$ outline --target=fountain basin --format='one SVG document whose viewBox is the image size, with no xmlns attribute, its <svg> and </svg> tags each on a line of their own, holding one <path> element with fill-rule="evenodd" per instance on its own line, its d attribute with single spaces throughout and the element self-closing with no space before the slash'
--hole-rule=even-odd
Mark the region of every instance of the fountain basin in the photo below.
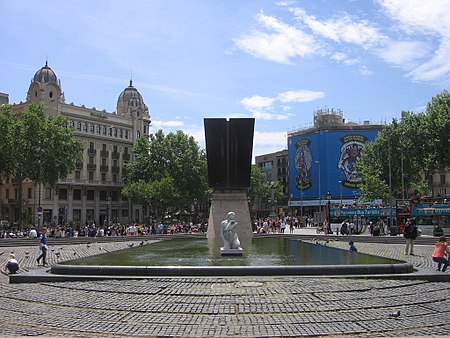
<svg viewBox="0 0 450 338">
<path fill-rule="evenodd" d="M 204 239 L 178 238 L 153 244 L 137 246 L 133 248 L 70 261 L 51 266 L 51 274 L 66 275 L 130 276 L 275 276 L 296 275 L 300 276 L 335 275 L 361 275 L 413 273 L 413 266 L 408 263 L 376 256 L 351 252 L 318 244 L 305 243 L 299 240 L 277 236 L 253 239 L 252 244 L 246 251 L 245 247 L 243 256 L 220 256 L 220 248 L 211 247 L 211 243 Z"/>
</svg>

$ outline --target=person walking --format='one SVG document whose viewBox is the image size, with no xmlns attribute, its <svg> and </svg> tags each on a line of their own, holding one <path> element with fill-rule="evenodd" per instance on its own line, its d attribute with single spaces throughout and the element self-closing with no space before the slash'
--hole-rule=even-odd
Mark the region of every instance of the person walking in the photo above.
<svg viewBox="0 0 450 338">
<path fill-rule="evenodd" d="M 47 266 L 47 264 L 46 260 L 48 248 L 47 243 L 47 229 L 48 228 L 44 227 L 42 228 L 42 232 L 40 236 L 39 253 L 40 253 L 37 259 L 36 260 L 39 266 L 39 264 L 41 259 L 43 260 L 43 266 Z"/>
<path fill-rule="evenodd" d="M 410 219 L 406 222 L 405 227 L 404 237 L 406 238 L 405 255 L 414 255 L 413 249 L 414 245 L 414 241 L 417 237 L 418 233 L 417 226 L 414 224 L 412 219 Z"/>
<path fill-rule="evenodd" d="M 437 263 L 438 263 L 438 271 L 441 271 L 441 267 L 443 263 L 442 272 L 445 272 L 449 264 L 449 259 L 444 257 L 448 256 L 448 244 L 445 236 L 440 236 L 439 241 L 435 244 L 435 248 L 434 251 L 432 255 L 432 260 Z"/>
</svg>

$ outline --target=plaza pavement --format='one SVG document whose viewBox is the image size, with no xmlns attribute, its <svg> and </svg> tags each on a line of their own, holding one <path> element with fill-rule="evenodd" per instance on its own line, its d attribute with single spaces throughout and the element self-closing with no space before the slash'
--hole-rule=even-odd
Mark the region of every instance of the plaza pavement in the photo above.
<svg viewBox="0 0 450 338">
<path fill-rule="evenodd" d="M 435 337 L 450 336 L 450 283 L 421 280 L 395 279 L 304 277 L 183 277 L 169 278 L 159 277 L 135 280 L 120 280 L 10 284 L 8 275 L 0 274 L 0 336 L 9 337 L 30 336 L 53 337 L 57 336 L 76 337 L 281 337 L 318 336 L 390 337 L 419 336 Z M 433 250 L 432 240 L 427 244 L 415 245 L 415 256 L 405 256 L 402 240 L 385 238 L 386 244 L 373 242 L 367 234 L 352 237 L 360 252 L 408 261 L 421 270 L 436 274 L 435 266 L 430 257 Z M 49 264 L 74 258 L 127 248 L 133 239 L 110 238 L 101 242 L 70 244 L 70 240 L 50 242 Z M 6 240 L 1 240 L 0 261 L 3 267 L 10 252 L 14 252 L 21 265 L 21 271 L 40 269 L 36 264 L 37 240 L 14 240 L 21 245 L 5 246 Z M 348 238 L 327 241 L 324 235 L 315 235 L 315 228 L 296 229 L 294 235 L 310 235 L 309 240 L 324 245 L 348 249 Z"/>
</svg>

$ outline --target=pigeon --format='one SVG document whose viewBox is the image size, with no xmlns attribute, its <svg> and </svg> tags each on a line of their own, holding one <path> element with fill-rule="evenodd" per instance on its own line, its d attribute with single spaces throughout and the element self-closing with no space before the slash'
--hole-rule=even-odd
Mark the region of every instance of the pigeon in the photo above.
<svg viewBox="0 0 450 338">
<path fill-rule="evenodd" d="M 143 244 L 144 246 L 144 241 L 140 242 L 141 247 Z"/>
<path fill-rule="evenodd" d="M 132 244 L 127 244 L 129 248 L 133 247 L 134 245 L 134 243 L 130 243 Z"/>
<path fill-rule="evenodd" d="M 391 317 L 396 318 L 400 316 L 400 310 L 398 310 L 394 312 L 390 314 L 389 313 L 389 317 Z"/>
</svg>

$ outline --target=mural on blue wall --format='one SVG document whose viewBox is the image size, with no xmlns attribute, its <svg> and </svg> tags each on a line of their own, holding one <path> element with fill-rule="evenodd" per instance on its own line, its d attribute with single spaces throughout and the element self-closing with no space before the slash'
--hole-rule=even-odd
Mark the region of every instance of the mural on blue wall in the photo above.
<svg viewBox="0 0 450 338">
<path fill-rule="evenodd" d="M 353 198 L 360 193 L 359 189 L 362 179 L 356 169 L 356 163 L 360 160 L 367 143 L 373 141 L 379 132 L 375 128 L 371 130 L 346 130 L 315 132 L 307 135 L 295 136 L 289 139 L 288 145 L 290 188 L 291 197 L 295 199 L 306 198 L 316 198 L 329 192 L 333 198 L 340 197 Z"/>
<path fill-rule="evenodd" d="M 366 136 L 359 134 L 350 134 L 344 136 L 340 138 L 342 145 L 340 149 L 340 156 L 338 161 L 337 166 L 342 172 L 344 179 L 342 183 L 345 186 L 351 188 L 358 188 L 361 182 L 362 178 L 358 173 L 356 169 L 356 163 L 360 160 L 366 143 L 367 143 L 368 139 Z"/>
<path fill-rule="evenodd" d="M 310 147 L 311 141 L 308 139 L 300 139 L 295 145 L 296 149 L 294 162 L 297 174 L 295 179 L 297 188 L 305 190 L 311 187 L 311 175 L 312 159 L 312 155 Z"/>
</svg>

